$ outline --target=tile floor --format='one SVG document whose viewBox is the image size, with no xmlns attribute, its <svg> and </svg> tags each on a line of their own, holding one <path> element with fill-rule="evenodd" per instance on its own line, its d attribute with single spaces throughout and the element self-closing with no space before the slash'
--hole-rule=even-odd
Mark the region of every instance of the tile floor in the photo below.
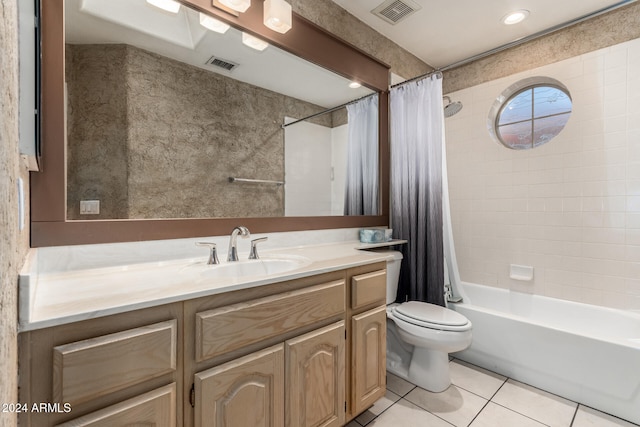
<svg viewBox="0 0 640 427">
<path fill-rule="evenodd" d="M 560 427 L 632 427 L 637 425 L 603 413 L 552 394 L 455 359 L 450 362 L 452 385 L 443 393 L 432 393 L 418 387 L 392 374 L 387 374 L 387 393 L 367 411 L 346 426 L 348 427 L 425 427 L 539 427 L 543 426 Z"/>
</svg>

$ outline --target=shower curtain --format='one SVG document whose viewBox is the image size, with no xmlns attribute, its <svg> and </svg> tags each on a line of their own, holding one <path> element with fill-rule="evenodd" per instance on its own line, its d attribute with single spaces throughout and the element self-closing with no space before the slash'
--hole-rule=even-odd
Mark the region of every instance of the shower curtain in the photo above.
<svg viewBox="0 0 640 427">
<path fill-rule="evenodd" d="M 444 306 L 443 210 L 442 199 L 442 166 L 444 139 L 444 119 L 442 97 L 442 78 L 438 74 L 416 82 L 412 82 L 392 89 L 390 94 L 391 156 L 391 222 L 395 238 L 408 240 L 408 244 L 402 246 L 403 258 L 398 294 L 398 301 L 412 300 L 428 302 Z"/>
<path fill-rule="evenodd" d="M 344 215 L 378 215 L 378 95 L 373 95 L 347 105 L 348 118 L 347 171 L 344 211 Z"/>
</svg>

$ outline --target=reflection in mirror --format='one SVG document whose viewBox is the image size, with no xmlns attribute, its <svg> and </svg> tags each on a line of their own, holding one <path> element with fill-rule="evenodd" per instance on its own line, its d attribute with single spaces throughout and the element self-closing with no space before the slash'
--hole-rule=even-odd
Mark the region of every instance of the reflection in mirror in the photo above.
<svg viewBox="0 0 640 427">
<path fill-rule="evenodd" d="M 346 152 L 347 116 L 345 107 L 284 129 L 283 121 L 309 116 L 371 93 L 367 88 L 348 88 L 348 80 L 272 46 L 260 52 L 242 44 L 242 33 L 232 28 L 222 35 L 201 26 L 199 13 L 182 6 L 175 15 L 155 8 L 143 0 L 66 0 L 66 22 L 67 154 L 67 218 L 73 219 L 276 217 L 287 215 L 343 215 L 346 174 L 347 159 L 337 155 Z M 339 143 L 329 139 L 320 156 L 318 142 L 311 143 L 303 125 L 318 127 L 324 134 L 343 134 Z M 99 214 L 81 214 L 81 201 L 99 200 Z M 313 174 L 322 167 L 323 194 L 305 184 L 294 189 L 301 182 L 320 184 L 320 176 Z M 229 177 L 274 181 L 275 183 L 230 182 Z M 298 135 L 294 141 L 284 136 L 297 127 Z M 314 202 L 329 199 L 330 203 L 321 207 L 309 202 L 309 196 Z M 294 206 L 306 206 L 308 211 L 301 211 Z M 298 162 L 314 166 L 302 168 Z"/>
<path fill-rule="evenodd" d="M 378 94 L 375 93 L 346 104 L 347 118 L 339 115 L 333 117 L 331 126 L 311 123 L 306 120 L 295 120 L 287 118 L 285 133 L 285 174 L 287 178 L 285 212 L 286 216 L 329 215 L 377 215 L 379 202 L 378 165 Z M 338 111 L 343 112 L 345 108 L 338 107 L 326 111 Z"/>
</svg>

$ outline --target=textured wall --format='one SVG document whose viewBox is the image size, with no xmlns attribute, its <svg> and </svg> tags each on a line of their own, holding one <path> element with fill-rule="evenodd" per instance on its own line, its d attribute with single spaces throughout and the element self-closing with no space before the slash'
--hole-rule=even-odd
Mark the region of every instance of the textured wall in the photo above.
<svg viewBox="0 0 640 427">
<path fill-rule="evenodd" d="M 640 310 L 640 38 L 452 93 L 452 98 L 463 102 L 464 110 L 446 121 L 447 153 L 452 219 L 456 252 L 462 280 L 542 295 L 617 308 Z M 532 150 L 509 150 L 491 139 L 487 130 L 488 112 L 497 96 L 511 84 L 523 78 L 539 75 L 552 77 L 567 85 L 573 100 L 573 112 L 565 129 L 549 143 Z M 534 280 L 528 283 L 509 279 L 509 263 L 534 266 Z"/>
<path fill-rule="evenodd" d="M 17 66 L 18 62 L 17 41 L 17 0 L 0 0 L 0 202 L 0 403 L 17 402 L 17 289 L 17 274 L 23 262 L 28 245 L 28 231 L 18 232 L 16 179 L 21 175 L 26 178 L 26 173 L 22 172 L 18 152 L 18 93 Z M 15 414 L 0 412 L 0 425 L 4 427 L 16 426 L 17 422 Z"/>
<path fill-rule="evenodd" d="M 119 45 L 80 45 L 67 47 L 69 66 L 69 166 L 68 218 L 138 218 L 282 216 L 284 212 L 284 188 L 270 185 L 229 184 L 228 177 L 284 180 L 284 150 L 282 124 L 284 116 L 299 117 L 321 111 L 319 107 L 129 46 Z M 101 199 L 101 216 L 79 215 L 79 199 Z M 331 114 L 314 121 L 331 127 Z"/>
<path fill-rule="evenodd" d="M 126 45 L 112 45 L 97 52 L 97 47 L 93 45 L 81 45 L 66 49 L 66 75 L 68 99 L 67 116 L 68 147 L 67 154 L 67 186 L 68 190 L 67 205 L 70 218 L 83 218 L 79 214 L 79 203 L 81 199 L 101 199 L 100 216 L 87 216 L 87 218 L 127 218 L 128 212 L 127 181 L 128 177 L 127 158 L 127 72 L 126 74 L 127 50 Z"/>
<path fill-rule="evenodd" d="M 304 17 L 372 56 L 391 66 L 391 71 L 396 74 L 405 78 L 409 78 L 429 72 L 432 68 L 412 54 L 374 30 L 339 6 L 331 0 L 290 0 L 294 11 Z"/>
<path fill-rule="evenodd" d="M 636 2 L 610 12 L 518 46 L 445 72 L 444 71 L 443 92 L 447 93 L 487 82 L 516 73 L 577 56 L 592 51 L 640 37 L 640 2 Z"/>
</svg>

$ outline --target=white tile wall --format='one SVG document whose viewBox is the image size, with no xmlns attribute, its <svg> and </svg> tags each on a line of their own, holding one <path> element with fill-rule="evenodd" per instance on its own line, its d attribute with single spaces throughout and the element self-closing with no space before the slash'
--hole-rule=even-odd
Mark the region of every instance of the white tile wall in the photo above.
<svg viewBox="0 0 640 427">
<path fill-rule="evenodd" d="M 346 173 L 346 157 L 340 158 L 341 151 L 345 151 L 348 125 L 342 126 L 340 130 L 335 132 L 332 128 L 306 122 L 302 122 L 285 128 L 285 216 L 309 216 L 342 215 L 344 203 L 344 185 Z M 336 175 L 342 184 L 340 188 L 334 185 Z"/>
<path fill-rule="evenodd" d="M 462 101 L 464 107 L 460 113 L 446 120 L 447 155 L 453 230 L 461 278 L 465 281 L 617 308 L 640 310 L 640 38 L 628 42 L 449 94 L 453 100 Z M 538 75 L 558 79 L 568 87 L 574 103 L 572 116 L 564 130 L 551 142 L 534 150 L 516 151 L 505 148 L 491 139 L 487 131 L 488 112 L 495 98 L 509 85 L 523 78 Z M 508 278 L 509 264 L 532 265 L 535 269 L 533 282 L 519 282 Z"/>
<path fill-rule="evenodd" d="M 331 129 L 331 150 L 333 174 L 331 183 L 332 193 L 332 215 L 338 215 L 340 216 L 344 214 L 344 203 L 346 184 L 348 148 L 348 124 L 345 124 Z"/>
</svg>

